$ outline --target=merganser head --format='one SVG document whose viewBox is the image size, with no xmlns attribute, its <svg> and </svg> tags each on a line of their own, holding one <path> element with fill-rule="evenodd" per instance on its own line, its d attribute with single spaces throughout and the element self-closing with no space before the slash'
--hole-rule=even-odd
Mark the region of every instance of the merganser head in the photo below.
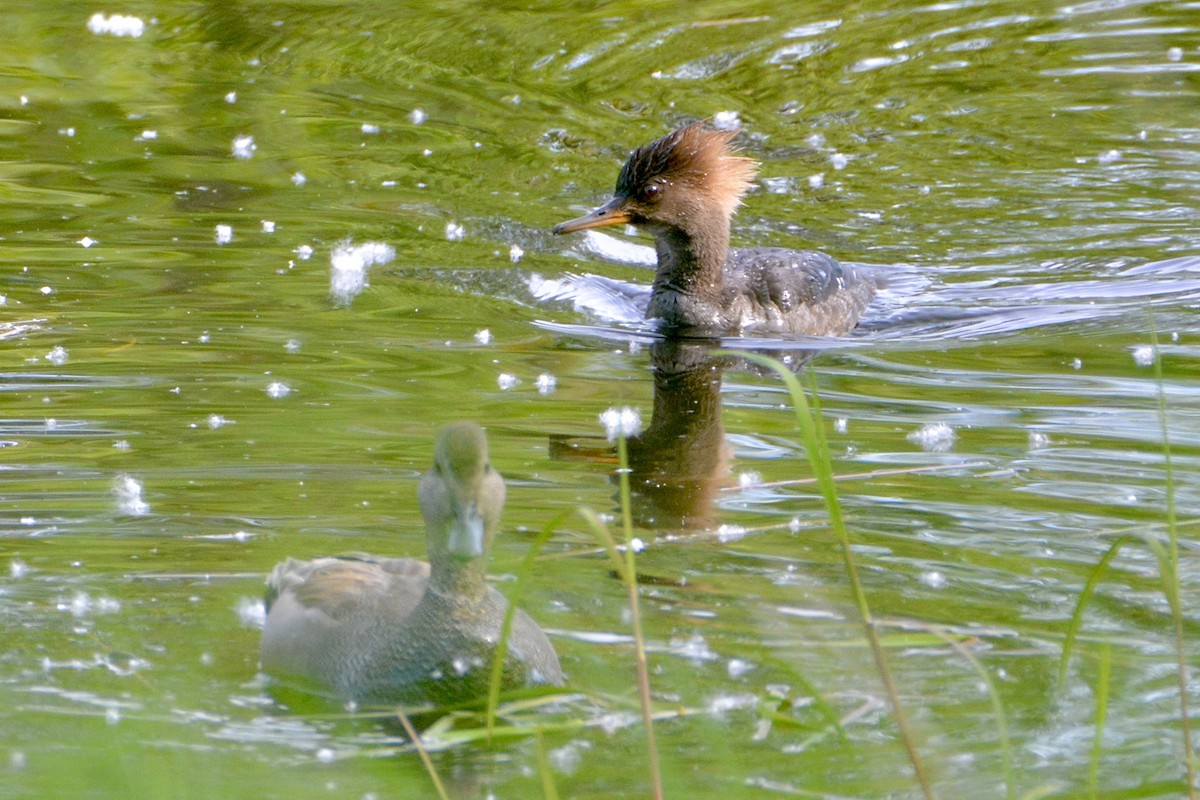
<svg viewBox="0 0 1200 800">
<path fill-rule="evenodd" d="M 730 144 L 737 131 L 704 130 L 702 123 L 695 123 L 678 129 L 634 151 L 620 171 L 612 200 L 588 214 L 554 226 L 553 233 L 562 234 L 600 227 L 627 223 L 647 228 L 652 232 L 672 229 L 685 231 L 702 225 L 727 224 L 749 187 L 759 165 L 754 160 L 736 155 Z"/>
</svg>

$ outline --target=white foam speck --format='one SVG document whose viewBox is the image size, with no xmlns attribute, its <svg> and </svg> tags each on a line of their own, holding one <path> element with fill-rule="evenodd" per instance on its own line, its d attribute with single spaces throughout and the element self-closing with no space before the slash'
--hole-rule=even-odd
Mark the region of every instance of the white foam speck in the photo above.
<svg viewBox="0 0 1200 800">
<path fill-rule="evenodd" d="M 69 357 L 68 352 L 63 346 L 55 346 L 47 353 L 46 358 L 49 362 L 56 366 L 61 366 L 67 363 Z"/>
<path fill-rule="evenodd" d="M 510 262 L 515 263 L 519 263 L 523 257 L 524 251 L 519 245 L 514 244 L 510 247 L 509 256 Z"/>
<path fill-rule="evenodd" d="M 547 754 L 547 758 L 551 766 L 559 773 L 565 775 L 572 775 L 577 772 L 582 762 L 582 751 L 591 749 L 592 744 L 585 740 L 575 740 L 561 747 L 550 750 Z"/>
<path fill-rule="evenodd" d="M 920 578 L 921 582 L 932 588 L 937 589 L 944 588 L 947 584 L 947 580 L 944 574 L 939 571 L 932 570 L 921 573 Z"/>
<path fill-rule="evenodd" d="M 230 420 L 219 414 L 212 414 L 207 419 L 207 424 L 209 428 L 215 430 L 230 424 L 235 424 Z"/>
<path fill-rule="evenodd" d="M 28 567 L 26 563 L 18 559 L 13 559 L 10 563 L 9 572 L 12 579 L 20 579 L 24 577 L 28 574 Z"/>
<path fill-rule="evenodd" d="M 1155 358 L 1154 349 L 1150 346 L 1139 346 L 1132 349 L 1132 356 L 1136 365 L 1144 367 L 1151 366 L 1154 362 Z"/>
<path fill-rule="evenodd" d="M 521 382 L 516 376 L 509 373 L 501 373 L 497 378 L 497 383 L 501 391 L 506 391 L 516 387 Z"/>
<path fill-rule="evenodd" d="M 475 341 L 484 346 L 492 342 L 493 337 L 489 329 L 481 329 L 474 334 Z"/>
<path fill-rule="evenodd" d="M 728 110 L 715 113 L 712 118 L 712 123 L 715 128 L 722 130 L 738 130 L 741 126 L 741 121 L 737 111 Z"/>
<path fill-rule="evenodd" d="M 293 252 L 299 260 L 308 260 L 312 256 L 314 251 L 312 247 L 306 244 L 298 246 Z"/>
<path fill-rule="evenodd" d="M 138 38 L 144 33 L 145 23 L 138 17 L 115 14 L 110 16 L 97 12 L 90 17 L 87 24 L 88 29 L 94 34 L 99 35 L 105 34 L 120 37 Z"/>
<path fill-rule="evenodd" d="M 799 533 L 803 526 L 803 525 L 799 517 L 793 517 L 788 524 L 789 531 L 794 534 Z"/>
<path fill-rule="evenodd" d="M 261 220 L 261 229 L 263 233 L 271 234 L 275 233 L 276 225 L 274 221 L 266 220 Z"/>
<path fill-rule="evenodd" d="M 1078 370 L 1082 368 L 1083 364 L 1082 360 L 1079 358 L 1075 358 L 1071 363 L 1072 369 Z"/>
<path fill-rule="evenodd" d="M 156 140 L 158 137 L 158 132 L 155 130 L 148 129 L 143 131 L 135 140 L 143 141 Z"/>
<path fill-rule="evenodd" d="M 745 537 L 747 533 L 746 529 L 742 525 L 728 524 L 722 524 L 717 530 L 716 534 L 719 542 L 724 543 L 733 542 Z"/>
<path fill-rule="evenodd" d="M 322 764 L 331 764 L 335 759 L 335 753 L 332 748 L 324 747 L 316 749 L 315 757 L 318 762 Z"/>
<path fill-rule="evenodd" d="M 236 91 L 231 91 L 224 95 L 224 99 L 227 103 L 232 104 L 236 103 L 237 99 L 237 95 Z"/>
<path fill-rule="evenodd" d="M 224 245 L 230 243 L 233 238 L 233 231 L 231 226 L 226 224 L 219 224 L 215 226 L 215 240 L 218 245 Z"/>
<path fill-rule="evenodd" d="M 120 611 L 121 607 L 120 601 L 114 598 L 102 597 L 95 601 L 95 607 L 98 613 L 116 613 Z"/>
<path fill-rule="evenodd" d="M 908 434 L 907 440 L 919 446 L 925 451 L 936 453 L 948 452 L 952 447 L 956 438 L 955 430 L 945 423 L 939 422 L 927 424 Z"/>
<path fill-rule="evenodd" d="M 380 133 L 380 126 L 376 124 L 366 123 L 361 124 L 361 132 L 365 135 L 376 135 Z"/>
<path fill-rule="evenodd" d="M 538 392 L 544 395 L 553 393 L 556 389 L 556 378 L 552 375 L 548 373 L 542 373 L 537 378 L 535 384 Z"/>
<path fill-rule="evenodd" d="M 1030 432 L 1028 436 L 1028 448 L 1030 451 L 1043 449 L 1051 444 L 1051 440 L 1049 436 L 1040 432 Z"/>
<path fill-rule="evenodd" d="M 40 287 L 39 292 L 43 295 L 49 295 L 53 293 L 53 288 L 47 285 Z"/>
<path fill-rule="evenodd" d="M 1123 154 L 1120 150 L 1112 149 L 1101 154 L 1098 158 L 1098 163 L 1103 166 L 1106 166 L 1114 163 L 1120 160 Z"/>
<path fill-rule="evenodd" d="M 731 658 L 727 664 L 727 671 L 730 678 L 737 679 L 745 675 L 754 669 L 754 665 L 748 662 L 738 658 Z"/>
<path fill-rule="evenodd" d="M 462 241 L 465 234 L 465 227 L 455 222 L 451 221 L 446 224 L 445 231 L 445 238 L 449 241 Z"/>
<path fill-rule="evenodd" d="M 264 627 L 266 616 L 266 609 L 262 600 L 258 598 L 240 597 L 235 607 L 235 611 L 241 625 L 245 627 L 260 628 Z"/>
<path fill-rule="evenodd" d="M 306 176 L 300 172 L 296 172 L 291 176 L 291 181 L 296 187 L 302 186 L 306 184 L 307 180 Z"/>
<path fill-rule="evenodd" d="M 131 475 L 120 475 L 115 480 L 113 486 L 113 493 L 119 513 L 132 516 L 142 516 L 150 512 L 150 506 L 143 498 L 143 484 Z"/>
<path fill-rule="evenodd" d="M 299 339 L 291 338 L 284 345 L 285 350 L 290 353 L 294 353 L 299 352 L 302 348 L 302 343 Z"/>
<path fill-rule="evenodd" d="M 75 593 L 69 601 L 60 601 L 56 606 L 59 611 L 69 611 L 74 617 L 81 617 L 87 614 L 92 608 L 92 604 L 91 597 L 85 592 L 80 591 Z"/>
<path fill-rule="evenodd" d="M 849 157 L 842 153 L 838 152 L 831 155 L 830 158 L 830 165 L 836 170 L 842 170 L 848 165 Z"/>
<path fill-rule="evenodd" d="M 762 481 L 761 474 L 751 470 L 740 472 L 738 478 L 739 487 L 743 489 L 749 487 L 756 485 Z"/>
<path fill-rule="evenodd" d="M 612 441 L 619 437 L 629 438 L 638 434 L 642 428 L 640 413 L 636 408 L 626 407 L 617 408 L 613 407 L 600 414 L 599 419 L 606 432 L 607 440 Z"/>
<path fill-rule="evenodd" d="M 281 399 L 289 395 L 292 390 L 288 385 L 279 381 L 273 381 L 267 385 L 265 390 L 268 396 L 273 399 Z"/>
<path fill-rule="evenodd" d="M 98 243 L 98 241 L 89 236 L 85 235 L 82 239 L 78 240 L 78 244 L 85 248 L 89 248 Z"/>
<path fill-rule="evenodd" d="M 737 710 L 757 707 L 759 698 L 754 694 L 747 693 L 739 695 L 730 695 L 724 694 L 713 697 L 708 704 L 708 709 L 710 713 L 718 715 Z"/>
<path fill-rule="evenodd" d="M 844 434 L 848 432 L 848 422 L 847 418 L 841 417 L 834 420 L 834 431 L 840 434 Z"/>
<path fill-rule="evenodd" d="M 395 248 L 383 243 L 371 242 L 355 245 L 348 240 L 337 244 L 331 256 L 331 277 L 330 294 L 334 301 L 341 305 L 348 305 L 368 285 L 367 278 L 369 270 L 373 265 L 386 264 L 395 258 Z"/>
<path fill-rule="evenodd" d="M 421 125 L 427 118 L 426 112 L 419 108 L 414 108 L 408 116 L 409 120 L 415 125 Z"/>
<path fill-rule="evenodd" d="M 1179 47 L 1170 47 L 1167 51 L 1167 59 L 1172 62 L 1178 62 L 1182 60 L 1183 56 L 1183 50 Z"/>
<path fill-rule="evenodd" d="M 232 155 L 236 158 L 245 160 L 252 157 L 257 148 L 253 136 L 249 135 L 239 135 L 233 140 L 232 147 Z"/>
<path fill-rule="evenodd" d="M 672 639 L 669 650 L 674 654 L 682 656 L 694 662 L 714 661 L 717 657 L 708 645 L 706 639 L 701 635 L 697 633 L 686 639 Z"/>
<path fill-rule="evenodd" d="M 824 173 L 820 173 L 809 176 L 807 180 L 810 188 L 816 189 L 821 188 L 824 184 Z"/>
<path fill-rule="evenodd" d="M 614 735 L 618 731 L 637 723 L 638 717 L 632 713 L 612 712 L 600 717 L 599 722 L 601 729 L 610 736 Z"/>
</svg>

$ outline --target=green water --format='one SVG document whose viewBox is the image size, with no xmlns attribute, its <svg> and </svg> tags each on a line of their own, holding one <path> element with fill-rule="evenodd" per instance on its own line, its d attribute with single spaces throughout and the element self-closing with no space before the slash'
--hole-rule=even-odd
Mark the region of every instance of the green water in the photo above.
<svg viewBox="0 0 1200 800">
<path fill-rule="evenodd" d="M 626 152 L 687 120 L 736 111 L 744 150 L 764 163 L 757 188 L 733 223 L 736 242 L 819 247 L 843 259 L 880 265 L 897 279 L 850 342 L 812 361 L 858 561 L 925 764 L 941 797 L 1087 797 L 1101 659 L 1110 652 L 1112 674 L 1096 783 L 1105 798 L 1185 795 L 1175 644 L 1155 558 L 1144 543 L 1125 546 L 1096 590 L 1063 689 L 1055 681 L 1067 623 L 1092 569 L 1121 534 L 1164 539 L 1167 489 L 1158 398 L 1162 391 L 1172 446 L 1187 659 L 1195 663 L 1200 432 L 1200 224 L 1200 13 L 1194 3 L 869 3 L 137 3 L 109 8 L 144 20 L 140 38 L 89 32 L 90 4 L 9 2 L 0 13 L 0 457 L 0 797 L 433 797 L 429 777 L 398 731 L 374 721 L 295 712 L 258 678 L 254 608 L 265 574 L 279 559 L 352 550 L 419 556 L 424 549 L 415 491 L 440 425 L 464 417 L 484 423 L 509 499 L 491 570 L 504 591 L 538 531 L 577 506 L 614 513 L 612 462 L 597 417 L 612 405 L 653 410 L 652 351 L 635 326 L 536 292 L 539 281 L 587 273 L 646 283 L 645 269 L 594 253 L 590 239 L 552 237 L 549 227 L 605 199 Z M 775 483 L 811 477 L 778 380 L 731 369 L 696 432 L 729 449 L 698 448 L 684 522 L 659 509 L 640 513 L 642 596 L 653 692 L 660 709 L 688 712 L 656 726 L 667 796 L 920 797 L 853 605 L 839 551 L 812 483 Z M 544 738 L 441 747 L 432 757 L 452 796 L 541 797 L 540 746 L 561 797 L 648 796 L 625 593 L 580 517 L 567 513 L 530 578 L 523 606 L 550 632 L 576 695 L 545 714 Z M 343 241 L 387 243 L 396 253 L 347 304 L 331 300 L 331 253 Z M 984 667 L 1003 701 L 1012 761 L 1008 790 L 1002 732 L 976 668 L 936 630 Z M 1155 327 L 1163 380 L 1136 359 Z M 845 736 L 832 732 L 809 687 L 840 717 Z M 233 156 L 235 138 L 250 136 L 250 159 Z"/>
</svg>

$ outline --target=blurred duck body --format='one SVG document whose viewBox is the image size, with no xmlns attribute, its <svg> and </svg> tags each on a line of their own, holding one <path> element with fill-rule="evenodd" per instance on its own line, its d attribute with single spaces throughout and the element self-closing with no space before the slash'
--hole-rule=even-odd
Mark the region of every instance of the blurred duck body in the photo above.
<svg viewBox="0 0 1200 800">
<path fill-rule="evenodd" d="M 433 468 L 423 477 L 418 495 L 426 525 L 429 561 L 353 556 L 302 561 L 290 558 L 275 567 L 267 580 L 267 616 L 261 644 L 261 663 L 266 672 L 347 701 L 372 704 L 450 704 L 467 702 L 486 696 L 507 603 L 503 595 L 485 582 L 486 557 L 504 504 L 505 486 L 502 477 L 490 467 L 483 430 L 471 423 L 449 425 L 438 437 Z M 562 683 L 563 675 L 554 648 L 534 620 L 518 609 L 511 623 L 503 672 L 502 688 Z"/>
</svg>

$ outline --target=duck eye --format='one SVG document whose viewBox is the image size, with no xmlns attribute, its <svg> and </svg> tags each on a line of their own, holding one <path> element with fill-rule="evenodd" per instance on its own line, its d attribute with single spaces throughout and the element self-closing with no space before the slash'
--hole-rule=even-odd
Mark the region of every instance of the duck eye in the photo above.
<svg viewBox="0 0 1200 800">
<path fill-rule="evenodd" d="M 662 188 L 660 184 L 656 183 L 650 183 L 644 187 L 641 194 L 644 201 L 652 201 L 657 199 L 661 192 Z"/>
</svg>

